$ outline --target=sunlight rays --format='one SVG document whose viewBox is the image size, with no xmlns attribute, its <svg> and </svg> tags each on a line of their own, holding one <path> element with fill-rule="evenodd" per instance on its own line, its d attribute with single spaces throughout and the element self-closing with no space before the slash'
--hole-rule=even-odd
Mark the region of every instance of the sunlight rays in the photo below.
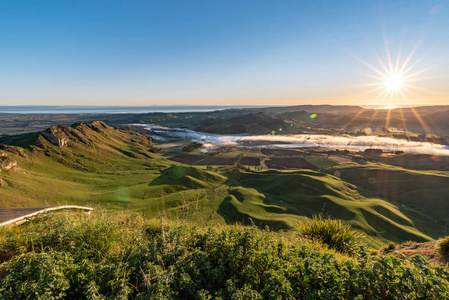
<svg viewBox="0 0 449 300">
<path fill-rule="evenodd" d="M 386 77 L 383 83 L 385 88 L 390 91 L 392 92 L 401 90 L 404 86 L 404 79 L 401 75 L 397 74 L 391 74 L 387 77 Z"/>
<path fill-rule="evenodd" d="M 378 105 L 382 105 L 387 110 L 385 114 L 381 114 L 385 125 L 385 133 L 388 133 L 388 129 L 391 124 L 392 110 L 399 109 L 400 127 L 407 131 L 407 126 L 403 109 L 399 106 L 411 106 L 414 98 L 420 94 L 432 92 L 418 85 L 424 79 L 421 75 L 434 67 L 418 67 L 423 60 L 424 56 L 416 57 L 417 51 L 423 40 L 422 37 L 408 53 L 404 53 L 403 48 L 404 40 L 400 39 L 397 51 L 391 51 L 390 46 L 390 41 L 383 31 L 385 57 L 382 58 L 376 51 L 372 51 L 375 59 L 372 61 L 368 61 L 352 54 L 353 57 L 364 65 L 368 70 L 362 74 L 371 79 L 372 82 L 362 85 L 367 88 L 363 94 L 363 98 L 370 96 Z M 429 127 L 422 118 L 417 110 L 411 109 L 412 113 L 425 131 L 429 133 Z M 371 126 L 378 117 L 380 111 L 375 110 L 371 114 L 368 124 Z M 345 128 L 355 121 L 363 112 L 358 112 L 345 126 Z M 399 115 L 396 112 L 395 116 Z"/>
<path fill-rule="evenodd" d="M 386 107 L 391 107 L 409 102 L 408 100 L 409 96 L 420 89 L 416 84 L 420 79 L 419 76 L 431 68 L 416 69 L 423 58 L 413 59 L 422 41 L 422 39 L 417 43 L 407 55 L 403 55 L 403 46 L 401 41 L 397 53 L 394 57 L 388 44 L 388 40 L 384 33 L 385 49 L 386 56 L 383 60 L 379 54 L 373 51 L 376 65 L 354 55 L 355 58 L 369 69 L 369 73 L 363 74 L 375 80 L 376 81 L 364 86 L 371 86 L 371 90 L 367 90 L 367 94 L 376 94 L 375 98 L 376 102 L 381 103 Z"/>
</svg>

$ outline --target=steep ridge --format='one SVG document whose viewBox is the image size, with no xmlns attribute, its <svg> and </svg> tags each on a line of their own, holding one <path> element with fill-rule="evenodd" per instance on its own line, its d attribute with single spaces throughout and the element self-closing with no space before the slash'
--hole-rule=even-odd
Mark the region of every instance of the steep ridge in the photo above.
<svg viewBox="0 0 449 300">
<path fill-rule="evenodd" d="M 151 159 L 158 156 L 150 151 L 148 139 L 142 137 L 140 133 L 114 128 L 102 122 L 77 123 L 70 127 L 61 126 L 49 128 L 32 139 L 26 136 L 23 140 L 13 139 L 10 143 L 24 146 L 30 149 L 7 145 L 1 146 L 9 161 L 15 161 L 20 172 L 5 169 L 2 173 L 2 181 L 9 186 L 0 188 L 0 206 L 5 207 L 16 207 L 67 204 L 108 203 L 112 206 L 130 202 L 134 198 L 133 189 L 139 190 L 155 177 L 154 173 L 158 173 L 159 168 L 165 168 L 169 165 L 162 160 Z M 154 172 L 145 172 L 150 169 Z"/>
</svg>

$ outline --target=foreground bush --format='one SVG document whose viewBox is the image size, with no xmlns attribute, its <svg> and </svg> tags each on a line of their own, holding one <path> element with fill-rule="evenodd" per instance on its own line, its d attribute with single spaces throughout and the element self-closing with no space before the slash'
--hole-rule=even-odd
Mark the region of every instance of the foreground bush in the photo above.
<svg viewBox="0 0 449 300">
<path fill-rule="evenodd" d="M 75 220 L 60 218 L 48 218 L 45 223 L 50 226 L 59 221 L 61 228 L 77 227 L 80 232 L 72 233 L 71 237 L 96 237 L 96 227 L 108 222 L 113 233 L 122 235 L 109 243 L 87 240 L 82 243 L 77 241 L 72 245 L 86 250 L 72 249 L 66 237 L 60 236 L 61 244 L 56 243 L 55 233 L 49 230 L 41 235 L 37 232 L 30 232 L 34 239 L 38 238 L 42 246 L 25 253 L 15 255 L 1 266 L 5 269 L 0 282 L 0 299 L 220 299 L 357 299 L 447 299 L 449 295 L 449 273 L 442 268 L 432 267 L 420 256 L 415 256 L 408 263 L 391 256 L 368 257 L 364 255 L 356 259 L 338 259 L 332 254 L 311 249 L 300 241 L 287 239 L 277 234 L 255 228 L 198 228 L 158 222 L 149 223 L 114 217 L 107 218 L 103 216 L 98 220 L 81 217 Z M 15 229 L 2 233 L 10 246 L 13 239 L 20 249 L 28 249 L 29 243 L 22 235 L 24 229 L 32 231 L 40 226 L 34 224 L 22 229 Z M 83 259 L 82 251 L 87 253 Z"/>
<path fill-rule="evenodd" d="M 320 214 L 319 216 L 315 216 L 310 220 L 300 225 L 300 228 L 302 232 L 306 237 L 317 240 L 342 253 L 346 253 L 353 256 L 359 248 L 358 242 L 361 236 L 348 225 L 344 225 L 340 220 L 334 220 L 329 218 L 325 219 Z"/>
</svg>

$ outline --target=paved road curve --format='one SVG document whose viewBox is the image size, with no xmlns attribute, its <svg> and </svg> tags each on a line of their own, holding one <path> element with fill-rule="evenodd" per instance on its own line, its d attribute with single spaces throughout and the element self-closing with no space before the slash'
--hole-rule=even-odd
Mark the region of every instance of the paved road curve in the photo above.
<svg viewBox="0 0 449 300">
<path fill-rule="evenodd" d="M 89 213 L 94 208 L 71 205 L 65 205 L 63 206 L 54 206 L 42 207 L 14 208 L 10 208 L 0 209 L 0 227 L 6 225 L 19 222 L 23 222 L 41 213 L 48 212 L 56 210 L 83 210 Z"/>
<path fill-rule="evenodd" d="M 0 223 L 1 223 L 17 218 L 46 209 L 52 207 L 28 207 L 24 208 L 12 208 L 0 209 Z"/>
</svg>

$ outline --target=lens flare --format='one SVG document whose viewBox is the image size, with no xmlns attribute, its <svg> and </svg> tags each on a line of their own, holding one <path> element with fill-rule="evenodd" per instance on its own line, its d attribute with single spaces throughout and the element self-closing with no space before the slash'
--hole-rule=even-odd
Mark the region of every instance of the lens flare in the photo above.
<svg viewBox="0 0 449 300">
<path fill-rule="evenodd" d="M 386 89 L 392 92 L 398 91 L 402 89 L 404 86 L 404 78 L 399 74 L 390 74 L 389 76 L 385 78 L 384 84 Z"/>
<path fill-rule="evenodd" d="M 390 43 L 387 42 L 388 38 L 385 37 L 385 57 L 381 58 L 376 52 L 373 53 L 375 58 L 374 62 L 369 62 L 357 56 L 352 56 L 366 66 L 371 71 L 363 74 L 375 80 L 371 83 L 363 85 L 370 86 L 372 89 L 366 89 L 364 95 L 368 96 L 378 104 L 386 106 L 410 105 L 412 96 L 416 97 L 416 91 L 421 91 L 430 92 L 417 85 L 421 75 L 432 68 L 431 66 L 420 70 L 418 66 L 422 58 L 414 58 L 420 43 L 419 41 L 412 50 L 407 55 L 403 55 L 403 49 L 402 44 L 397 45 L 398 51 L 396 56 L 392 55 L 392 51 L 390 51 Z"/>
<path fill-rule="evenodd" d="M 371 63 L 355 55 L 352 56 L 366 66 L 371 72 L 365 74 L 366 76 L 376 80 L 369 84 L 364 84 L 365 87 L 370 86 L 370 89 L 365 89 L 365 92 L 358 96 L 364 98 L 368 101 L 374 102 L 373 104 L 379 105 L 386 109 L 385 124 L 385 129 L 389 128 L 391 114 L 394 109 L 398 109 L 402 117 L 403 128 L 407 128 L 407 126 L 401 106 L 409 107 L 425 131 L 429 133 L 429 128 L 423 119 L 413 107 L 418 96 L 416 92 L 419 91 L 427 93 L 433 92 L 418 85 L 420 80 L 423 80 L 422 74 L 432 69 L 433 66 L 422 68 L 418 67 L 423 57 L 419 58 L 414 57 L 422 41 L 418 41 L 407 55 L 403 55 L 403 37 L 397 47 L 398 51 L 396 56 L 392 55 L 389 47 L 394 44 L 384 31 L 385 58 L 382 58 L 374 51 L 375 60 Z M 376 119 L 378 112 L 377 109 L 372 115 L 370 123 Z M 358 116 L 357 114 L 354 118 L 349 121 L 346 127 L 354 121 Z"/>
</svg>

